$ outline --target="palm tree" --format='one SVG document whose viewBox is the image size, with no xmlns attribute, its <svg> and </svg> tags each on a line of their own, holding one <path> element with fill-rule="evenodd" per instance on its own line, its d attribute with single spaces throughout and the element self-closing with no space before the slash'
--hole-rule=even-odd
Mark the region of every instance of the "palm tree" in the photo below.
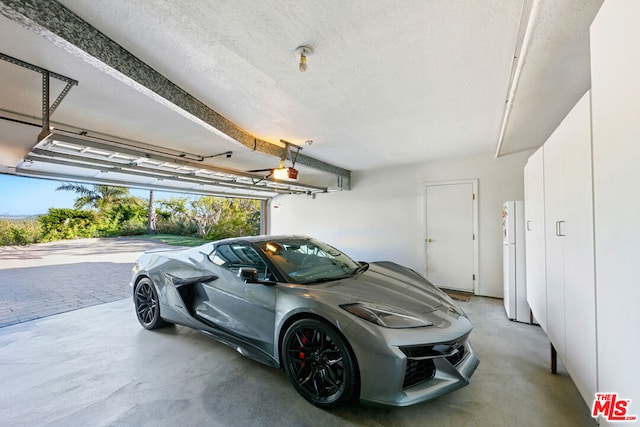
<svg viewBox="0 0 640 427">
<path fill-rule="evenodd" d="M 150 190 L 149 194 L 148 215 L 148 226 L 147 228 L 148 234 L 157 234 L 157 219 L 155 205 L 155 199 L 154 190 Z"/>
<path fill-rule="evenodd" d="M 103 211 L 116 204 L 126 202 L 130 202 L 134 199 L 129 193 L 129 189 L 122 187 L 118 187 L 103 185 L 94 185 L 90 188 L 80 184 L 66 184 L 59 186 L 56 190 L 73 191 L 80 195 L 74 204 L 74 209 L 81 209 L 86 206 L 94 208 L 100 211 Z"/>
</svg>

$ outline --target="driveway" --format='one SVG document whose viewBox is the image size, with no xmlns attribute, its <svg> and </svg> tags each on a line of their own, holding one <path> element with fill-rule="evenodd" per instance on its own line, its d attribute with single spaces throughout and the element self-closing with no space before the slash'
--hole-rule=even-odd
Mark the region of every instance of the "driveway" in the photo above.
<svg viewBox="0 0 640 427">
<path fill-rule="evenodd" d="M 163 243 L 141 238 L 123 238 L 119 237 L 69 240 L 23 246 L 0 247 L 0 328 L 77 309 L 128 298 L 130 294 L 129 283 L 133 263 L 140 253 L 150 248 L 167 247 Z"/>
</svg>

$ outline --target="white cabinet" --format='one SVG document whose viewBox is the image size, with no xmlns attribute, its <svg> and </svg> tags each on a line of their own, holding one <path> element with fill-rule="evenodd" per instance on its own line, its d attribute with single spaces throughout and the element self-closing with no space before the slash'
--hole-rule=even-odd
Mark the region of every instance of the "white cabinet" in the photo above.
<svg viewBox="0 0 640 427">
<path fill-rule="evenodd" d="M 595 392 L 618 393 L 619 399 L 630 399 L 629 415 L 640 415 L 640 340 L 637 335 L 640 321 L 640 198 L 637 194 L 640 181 L 640 51 L 635 48 L 635 41 L 640 39 L 640 2 L 632 0 L 609 0 L 604 2 L 591 27 L 591 62 L 592 88 L 576 105 L 540 150 L 531 157 L 525 170 L 526 212 L 532 230 L 527 235 L 527 263 L 529 296 L 532 309 L 540 322 L 546 309 L 546 332 L 589 407 L 593 401 Z M 545 238 L 543 244 L 535 225 L 544 210 Z M 537 275 L 546 268 L 544 290 Z M 537 257 L 544 252 L 545 266 Z M 601 417 L 600 424 L 611 424 Z M 540 186 L 544 189 L 541 201 Z M 546 307 L 542 307 L 545 293 Z"/>
<path fill-rule="evenodd" d="M 544 185 L 544 147 L 540 147 L 529 159 L 524 169 L 525 187 L 525 216 L 526 268 L 527 300 L 535 318 L 545 332 L 548 333 L 547 320 L 546 262 L 545 258 Z"/>
<path fill-rule="evenodd" d="M 640 2 L 607 0 L 602 6 L 591 28 L 592 96 L 593 160 L 596 262 L 599 386 L 601 392 L 618 392 L 621 399 L 631 399 L 630 414 L 640 416 L 640 295 L 640 197 L 637 192 L 640 181 L 640 50 L 636 47 L 640 36 Z"/>
<path fill-rule="evenodd" d="M 531 253 L 527 248 L 527 270 L 534 280 L 529 284 L 533 310 L 585 400 L 590 405 L 597 388 L 597 368 L 593 213 L 590 96 L 588 92 L 581 99 L 545 143 L 542 151 L 536 152 L 527 166 L 526 194 L 530 197 L 527 208 L 531 240 L 527 243 L 536 247 Z M 539 223 L 544 220 L 544 227 Z"/>
<path fill-rule="evenodd" d="M 588 92 L 575 106 L 545 145 L 545 195 L 550 194 L 545 200 L 547 263 L 547 292 L 555 292 L 554 286 L 565 288 L 556 294 L 564 299 L 553 305 L 563 304 L 564 319 L 553 320 L 564 325 L 557 328 L 558 332 L 564 329 L 564 338 L 560 339 L 562 350 L 558 347 L 558 352 L 586 402 L 591 403 L 597 388 L 596 325 L 595 292 L 593 208 L 590 99 Z M 549 322 L 550 338 L 554 328 Z"/>
<path fill-rule="evenodd" d="M 564 219 L 563 211 L 564 199 L 564 192 L 562 187 L 563 175 L 562 171 L 565 157 L 563 142 L 558 131 L 562 129 L 559 127 L 544 145 L 545 154 L 544 160 L 545 228 L 545 243 L 547 310 L 547 335 L 564 363 L 566 353 L 565 336 L 565 322 L 564 249 L 563 240 L 556 235 L 563 233 L 560 228 Z"/>
</svg>

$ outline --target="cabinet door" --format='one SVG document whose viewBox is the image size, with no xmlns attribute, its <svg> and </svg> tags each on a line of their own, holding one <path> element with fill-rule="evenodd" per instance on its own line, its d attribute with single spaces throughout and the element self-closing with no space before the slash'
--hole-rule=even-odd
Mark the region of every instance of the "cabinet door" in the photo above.
<svg viewBox="0 0 640 427">
<path fill-rule="evenodd" d="M 542 147 L 529 158 L 525 168 L 525 224 L 527 300 L 535 318 L 546 333 L 548 333 L 547 320 L 546 264 L 545 259 L 544 186 L 544 148 Z"/>
<path fill-rule="evenodd" d="M 637 193 L 640 180 L 640 123 L 638 116 L 640 109 L 640 50 L 634 47 L 640 38 L 640 2 L 606 0 L 591 27 L 593 162 L 595 220 L 599 389 L 603 392 L 611 390 L 618 392 L 621 398 L 631 399 L 630 414 L 640 415 L 640 341 L 638 335 L 640 320 L 640 198 Z M 601 419 L 601 425 L 623 425 L 623 423 L 609 423 Z"/>
<path fill-rule="evenodd" d="M 548 309 L 547 313 L 549 337 L 577 387 L 588 404 L 592 402 L 597 386 L 596 332 L 594 261 L 593 214 L 590 120 L 590 94 L 586 93 L 554 132 L 544 146 L 547 292 Z"/>
<path fill-rule="evenodd" d="M 564 243 L 561 228 L 564 217 L 564 203 L 565 197 L 563 189 L 563 180 L 564 156 L 561 131 L 562 123 L 544 144 L 544 158 L 543 163 L 544 167 L 545 227 L 545 235 L 546 249 L 545 253 L 546 269 L 547 315 L 547 333 L 550 340 L 556 349 L 559 357 L 565 364 L 565 312 L 564 265 Z"/>
<path fill-rule="evenodd" d="M 576 105 L 563 123 L 568 133 L 563 140 L 564 165 L 563 172 L 564 205 L 561 232 L 564 236 L 564 273 L 566 348 L 566 366 L 583 398 L 590 404 L 596 391 L 597 374 L 594 253 L 593 202 L 590 119 L 590 95 L 588 92 Z"/>
</svg>

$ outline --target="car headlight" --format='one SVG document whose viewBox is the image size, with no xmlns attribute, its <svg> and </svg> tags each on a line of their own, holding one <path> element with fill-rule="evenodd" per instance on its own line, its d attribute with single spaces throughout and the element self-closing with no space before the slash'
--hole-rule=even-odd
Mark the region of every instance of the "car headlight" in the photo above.
<svg viewBox="0 0 640 427">
<path fill-rule="evenodd" d="M 383 327 L 396 329 L 403 328 L 410 328 L 431 326 L 434 324 L 424 319 L 418 318 L 395 308 L 387 307 L 366 303 L 353 303 L 339 306 L 343 309 L 358 317 Z"/>
</svg>

